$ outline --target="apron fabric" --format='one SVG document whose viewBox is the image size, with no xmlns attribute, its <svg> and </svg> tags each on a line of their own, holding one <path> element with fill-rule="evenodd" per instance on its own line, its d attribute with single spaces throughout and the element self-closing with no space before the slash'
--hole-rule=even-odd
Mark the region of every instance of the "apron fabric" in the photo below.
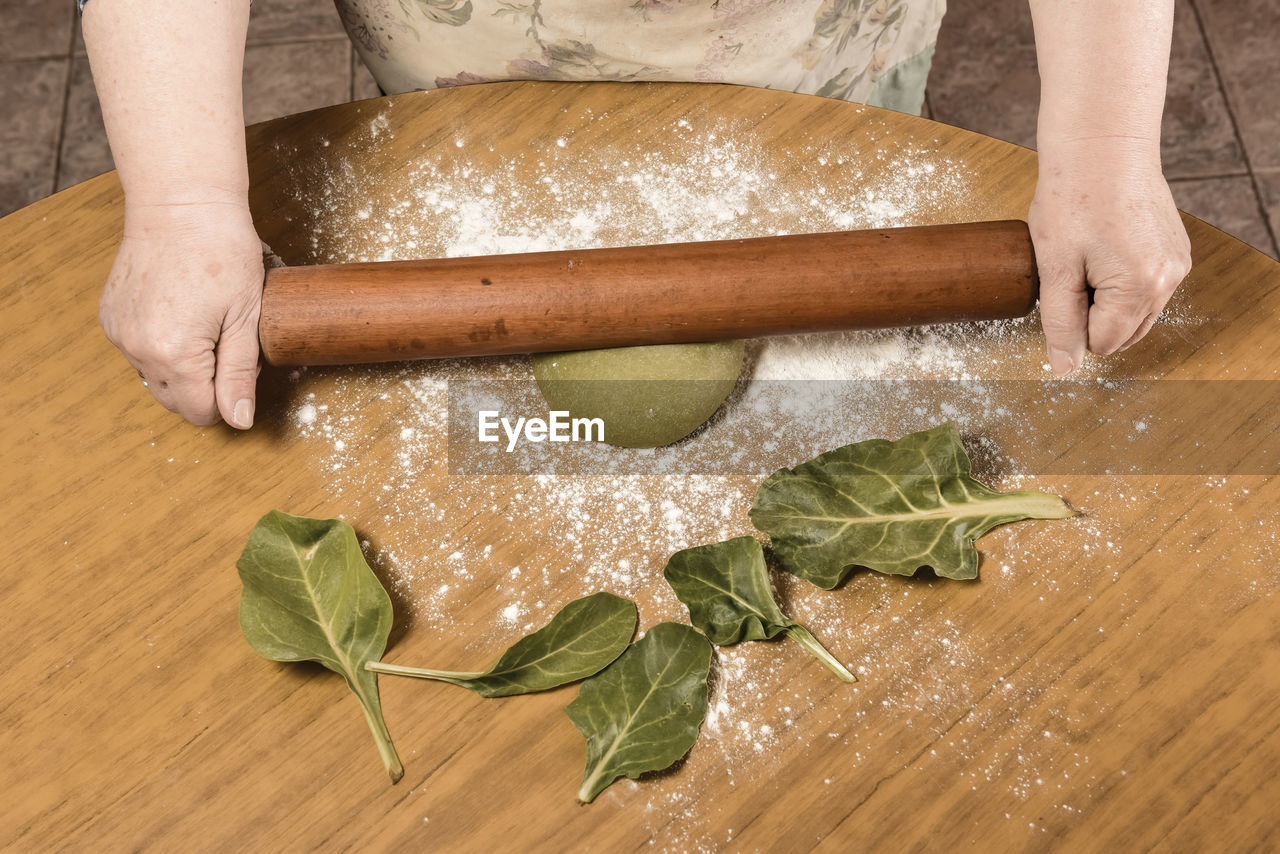
<svg viewBox="0 0 1280 854">
<path fill-rule="evenodd" d="M 611 81 L 700 81 L 733 83 L 837 98 L 919 114 L 937 33 L 945 10 L 945 0 L 528 0 L 335 0 L 341 18 L 361 57 L 383 90 L 389 93 L 506 80 Z"/>
</svg>

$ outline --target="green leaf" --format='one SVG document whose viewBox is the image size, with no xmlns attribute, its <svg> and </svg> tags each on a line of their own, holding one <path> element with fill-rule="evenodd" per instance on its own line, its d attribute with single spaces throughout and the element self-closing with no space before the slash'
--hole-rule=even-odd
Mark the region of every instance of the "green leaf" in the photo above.
<svg viewBox="0 0 1280 854">
<path fill-rule="evenodd" d="M 587 741 L 587 763 L 577 799 L 588 804 L 613 781 L 623 776 L 634 778 L 645 772 L 664 769 L 683 757 L 693 745 L 708 708 L 708 679 L 712 649 L 706 637 L 689 626 L 669 622 L 657 624 L 602 672 L 583 682 L 578 696 L 565 710 Z"/>
<path fill-rule="evenodd" d="M 278 661 L 315 661 L 342 675 L 359 700 L 391 781 L 398 782 L 404 770 L 392 743 L 382 715 L 376 675 L 364 668 L 366 663 L 382 657 L 393 620 L 392 602 L 364 559 L 352 527 L 339 520 L 320 520 L 271 511 L 257 523 L 236 566 L 244 587 L 240 605 L 240 624 L 246 640 L 261 656 Z"/>
<path fill-rule="evenodd" d="M 1074 516 L 1074 511 L 1056 495 L 1027 491 L 1000 493 L 975 480 L 970 473 L 970 461 L 952 424 L 945 424 L 892 441 L 876 439 L 844 446 L 791 469 L 778 470 L 761 484 L 749 516 L 754 525 L 771 537 L 773 551 L 784 569 L 823 588 L 835 588 L 855 566 L 890 574 L 911 575 L 926 565 L 945 578 L 968 579 L 977 577 L 978 557 L 973 541 L 1000 524 L 1031 518 L 1056 519 Z"/>
<path fill-rule="evenodd" d="M 770 639 L 784 632 L 816 656 L 841 679 L 851 682 L 857 679 L 801 625 L 785 615 L 774 600 L 762 547 L 753 537 L 745 536 L 714 544 L 686 549 L 672 555 L 663 573 L 678 597 L 689 609 L 691 622 L 715 644 L 725 646 L 744 641 Z"/>
<path fill-rule="evenodd" d="M 558 612 L 545 627 L 523 638 L 507 650 L 491 668 L 482 672 L 458 672 L 421 669 L 370 661 L 365 667 L 376 672 L 444 681 L 472 690 L 485 697 L 499 697 L 543 691 L 594 675 L 612 663 L 628 646 L 637 626 L 637 610 L 633 601 L 605 592 L 600 592 L 572 601 Z"/>
</svg>

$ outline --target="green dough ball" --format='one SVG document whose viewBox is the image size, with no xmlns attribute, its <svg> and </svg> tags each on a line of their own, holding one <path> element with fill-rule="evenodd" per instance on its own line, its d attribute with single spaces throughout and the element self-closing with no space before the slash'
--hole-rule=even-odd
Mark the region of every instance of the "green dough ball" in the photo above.
<svg viewBox="0 0 1280 854">
<path fill-rule="evenodd" d="M 730 394 L 741 372 L 745 350 L 744 341 L 727 341 L 714 343 L 646 346 L 540 354 L 533 355 L 533 371 L 540 390 L 552 410 L 567 410 L 573 418 L 601 418 L 604 423 L 604 441 L 615 446 L 639 448 L 658 447 L 676 442 L 696 430 L 710 418 Z"/>
</svg>

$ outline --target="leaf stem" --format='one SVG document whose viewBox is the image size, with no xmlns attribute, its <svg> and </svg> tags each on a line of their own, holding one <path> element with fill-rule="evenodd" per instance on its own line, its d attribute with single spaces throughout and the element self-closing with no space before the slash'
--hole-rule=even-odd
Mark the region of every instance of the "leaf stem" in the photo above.
<svg viewBox="0 0 1280 854">
<path fill-rule="evenodd" d="M 444 681 L 459 684 L 487 675 L 483 672 L 453 672 L 410 667 L 382 662 L 368 661 L 365 665 L 366 669 L 378 673 Z"/>
<path fill-rule="evenodd" d="M 787 636 L 801 645 L 820 661 L 842 680 L 848 682 L 857 682 L 856 677 L 817 640 L 804 626 L 797 624 L 787 628 L 786 632 Z"/>
<path fill-rule="evenodd" d="M 375 740 L 376 745 L 385 767 L 388 777 L 394 785 L 403 777 L 404 769 L 396 751 L 384 721 L 379 714 L 375 714 L 370 705 L 363 696 L 358 694 L 362 710 Z"/>
<path fill-rule="evenodd" d="M 597 781 L 600 776 L 600 768 L 597 768 L 595 772 L 589 775 L 584 777 L 576 796 L 580 804 L 588 804 L 592 802 L 596 795 L 592 793 Z"/>
<path fill-rule="evenodd" d="M 1034 491 L 1019 491 L 1004 494 L 1000 497 L 1012 499 L 1017 508 L 1031 518 L 1042 519 L 1055 519 L 1068 518 L 1079 515 L 1079 511 L 1072 508 L 1058 496 L 1054 494 Z"/>
</svg>

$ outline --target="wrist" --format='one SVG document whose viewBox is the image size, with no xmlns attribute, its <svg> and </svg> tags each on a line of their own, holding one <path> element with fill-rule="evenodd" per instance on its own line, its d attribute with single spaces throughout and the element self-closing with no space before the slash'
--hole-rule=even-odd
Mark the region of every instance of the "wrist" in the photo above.
<svg viewBox="0 0 1280 854">
<path fill-rule="evenodd" d="M 126 198 L 124 232 L 125 238 L 138 239 L 172 238 L 176 236 L 196 234 L 211 231 L 246 230 L 253 232 L 254 228 L 246 196 L 240 197 L 233 194 L 213 195 L 192 194 L 184 198 L 159 199 L 149 198 L 142 202 L 134 198 Z"/>
<path fill-rule="evenodd" d="M 1127 129 L 1112 131 L 1102 131 L 1076 126 L 1064 129 L 1046 129 L 1042 127 L 1038 132 L 1037 148 L 1041 157 L 1062 160 L 1075 160 L 1099 158 L 1109 161 L 1121 160 L 1131 162 L 1140 160 L 1160 162 L 1160 136 L 1158 130 L 1154 133 Z"/>
<path fill-rule="evenodd" d="M 151 180 L 140 186 L 135 182 L 121 182 L 124 189 L 126 208 L 163 210 L 187 206 L 206 206 L 219 205 L 248 207 L 248 188 L 247 179 L 221 182 L 184 180 L 170 182 Z"/>
<path fill-rule="evenodd" d="M 1037 124 L 1037 148 L 1041 158 L 1064 163 L 1098 161 L 1106 163 L 1154 164 L 1158 166 L 1160 161 L 1161 114 L 1159 109 L 1151 115 L 1134 105 L 1128 110 L 1117 107 L 1104 108 L 1095 102 L 1090 109 L 1082 110 L 1081 106 L 1090 102 L 1084 98 L 1073 99 L 1065 104 L 1063 97 L 1054 98 L 1044 93 L 1045 102 L 1041 107 Z"/>
<path fill-rule="evenodd" d="M 1054 138 L 1038 152 L 1039 172 L 1041 179 L 1074 177 L 1107 183 L 1121 183 L 1133 180 L 1148 180 L 1154 177 L 1163 178 L 1159 140 L 1116 135 L 1102 136 L 1078 136 Z"/>
</svg>

